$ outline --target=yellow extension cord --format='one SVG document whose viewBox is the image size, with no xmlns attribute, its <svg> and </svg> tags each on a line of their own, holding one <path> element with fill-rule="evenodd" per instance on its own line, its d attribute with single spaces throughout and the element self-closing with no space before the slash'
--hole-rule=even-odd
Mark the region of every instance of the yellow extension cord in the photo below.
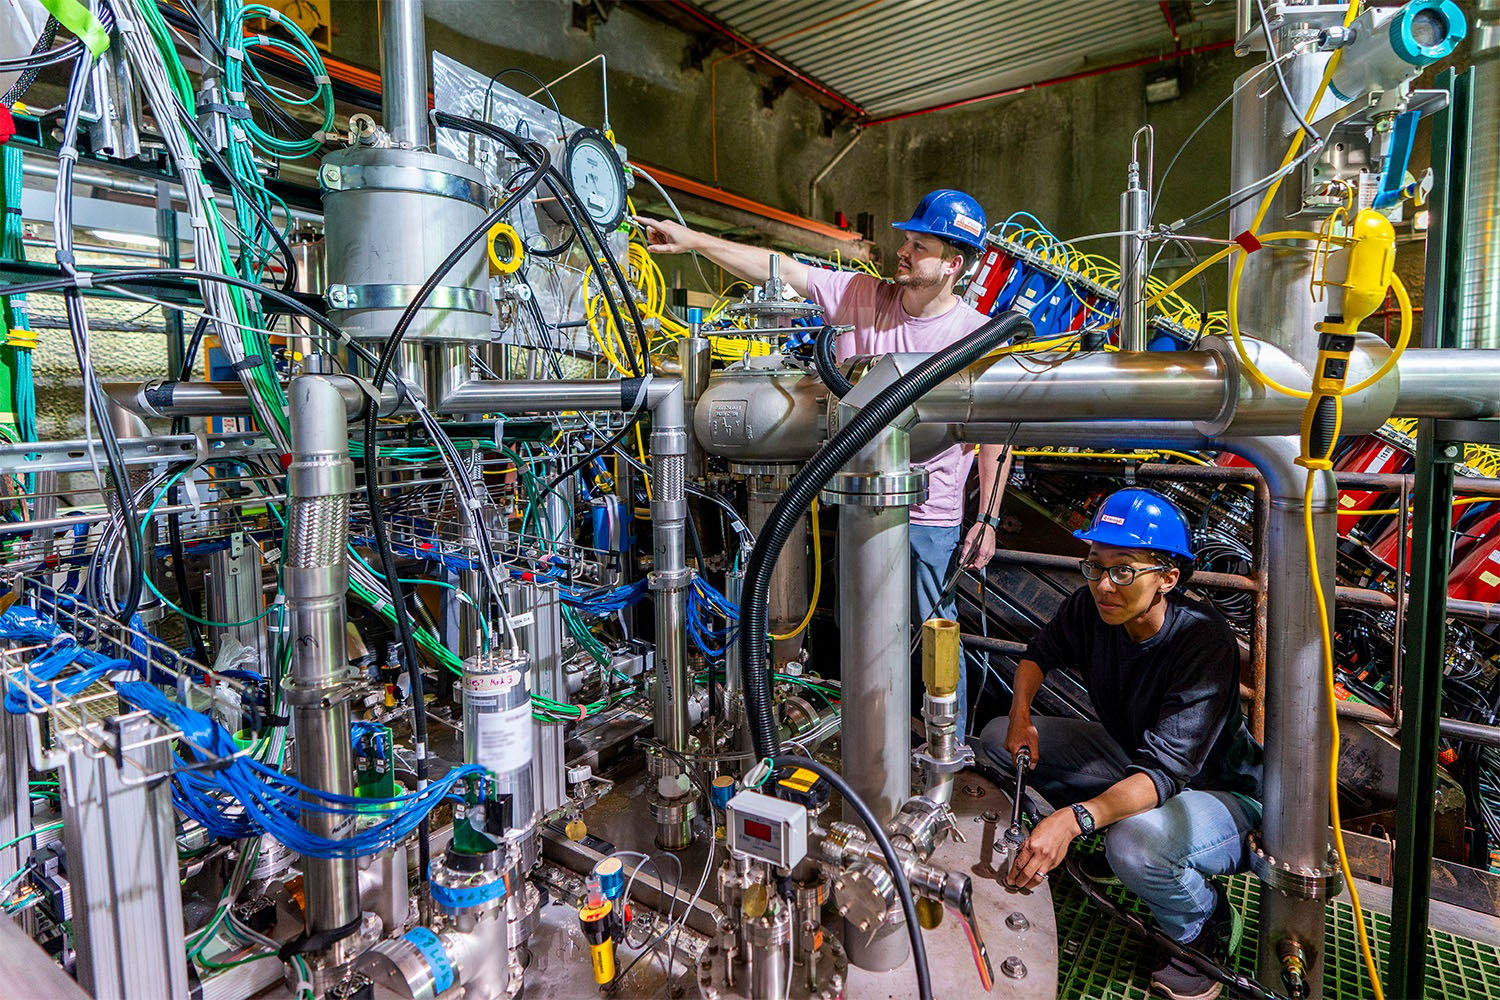
<svg viewBox="0 0 1500 1000">
<path fill-rule="evenodd" d="M 819 502 L 815 499 L 810 504 L 811 527 L 814 563 L 813 589 L 807 610 L 802 620 L 791 632 L 784 634 L 770 634 L 771 640 L 786 640 L 794 638 L 799 635 L 809 626 L 818 604 L 821 590 L 822 570 L 819 511 Z"/>
</svg>

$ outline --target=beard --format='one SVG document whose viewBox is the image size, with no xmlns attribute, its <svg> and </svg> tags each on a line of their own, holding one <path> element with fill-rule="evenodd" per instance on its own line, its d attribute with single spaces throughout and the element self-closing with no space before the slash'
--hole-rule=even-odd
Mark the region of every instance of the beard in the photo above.
<svg viewBox="0 0 1500 1000">
<path fill-rule="evenodd" d="M 898 272 L 892 279 L 895 284 L 904 288 L 923 289 L 935 287 L 941 283 L 940 279 L 930 276 L 920 275 L 909 269 L 904 273 Z"/>
</svg>

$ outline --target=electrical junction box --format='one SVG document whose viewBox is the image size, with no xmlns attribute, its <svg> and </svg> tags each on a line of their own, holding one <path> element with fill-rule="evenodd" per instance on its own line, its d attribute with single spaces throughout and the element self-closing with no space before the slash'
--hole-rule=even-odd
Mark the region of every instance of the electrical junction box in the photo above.
<svg viewBox="0 0 1500 1000">
<path fill-rule="evenodd" d="M 807 854 L 808 816 L 804 806 L 746 789 L 734 796 L 727 805 L 727 833 L 730 851 L 747 855 L 780 868 L 789 869 L 797 865 Z"/>
</svg>

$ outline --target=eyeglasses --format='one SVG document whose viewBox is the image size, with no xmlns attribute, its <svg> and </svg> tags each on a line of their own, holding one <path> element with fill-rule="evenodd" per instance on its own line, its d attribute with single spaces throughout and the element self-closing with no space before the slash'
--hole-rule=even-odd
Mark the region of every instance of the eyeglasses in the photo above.
<svg viewBox="0 0 1500 1000">
<path fill-rule="evenodd" d="M 1119 588 L 1131 585 L 1139 574 L 1165 571 L 1174 568 L 1168 565 L 1160 565 L 1139 568 L 1128 565 L 1119 565 L 1106 567 L 1092 560 L 1080 560 L 1079 569 L 1086 580 L 1094 583 L 1107 575 L 1112 583 Z"/>
</svg>

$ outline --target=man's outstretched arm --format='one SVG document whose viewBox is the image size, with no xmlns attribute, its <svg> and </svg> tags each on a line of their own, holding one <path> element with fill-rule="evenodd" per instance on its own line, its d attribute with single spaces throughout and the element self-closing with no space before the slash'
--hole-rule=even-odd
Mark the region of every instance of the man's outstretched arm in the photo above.
<svg viewBox="0 0 1500 1000">
<path fill-rule="evenodd" d="M 755 284 L 763 284 L 770 277 L 770 261 L 773 251 L 737 243 L 697 231 L 675 222 L 636 216 L 636 221 L 644 228 L 649 251 L 660 254 L 698 252 L 714 263 L 742 279 Z M 799 295 L 807 296 L 807 279 L 810 267 L 780 253 L 779 272 L 781 279 Z"/>
</svg>

